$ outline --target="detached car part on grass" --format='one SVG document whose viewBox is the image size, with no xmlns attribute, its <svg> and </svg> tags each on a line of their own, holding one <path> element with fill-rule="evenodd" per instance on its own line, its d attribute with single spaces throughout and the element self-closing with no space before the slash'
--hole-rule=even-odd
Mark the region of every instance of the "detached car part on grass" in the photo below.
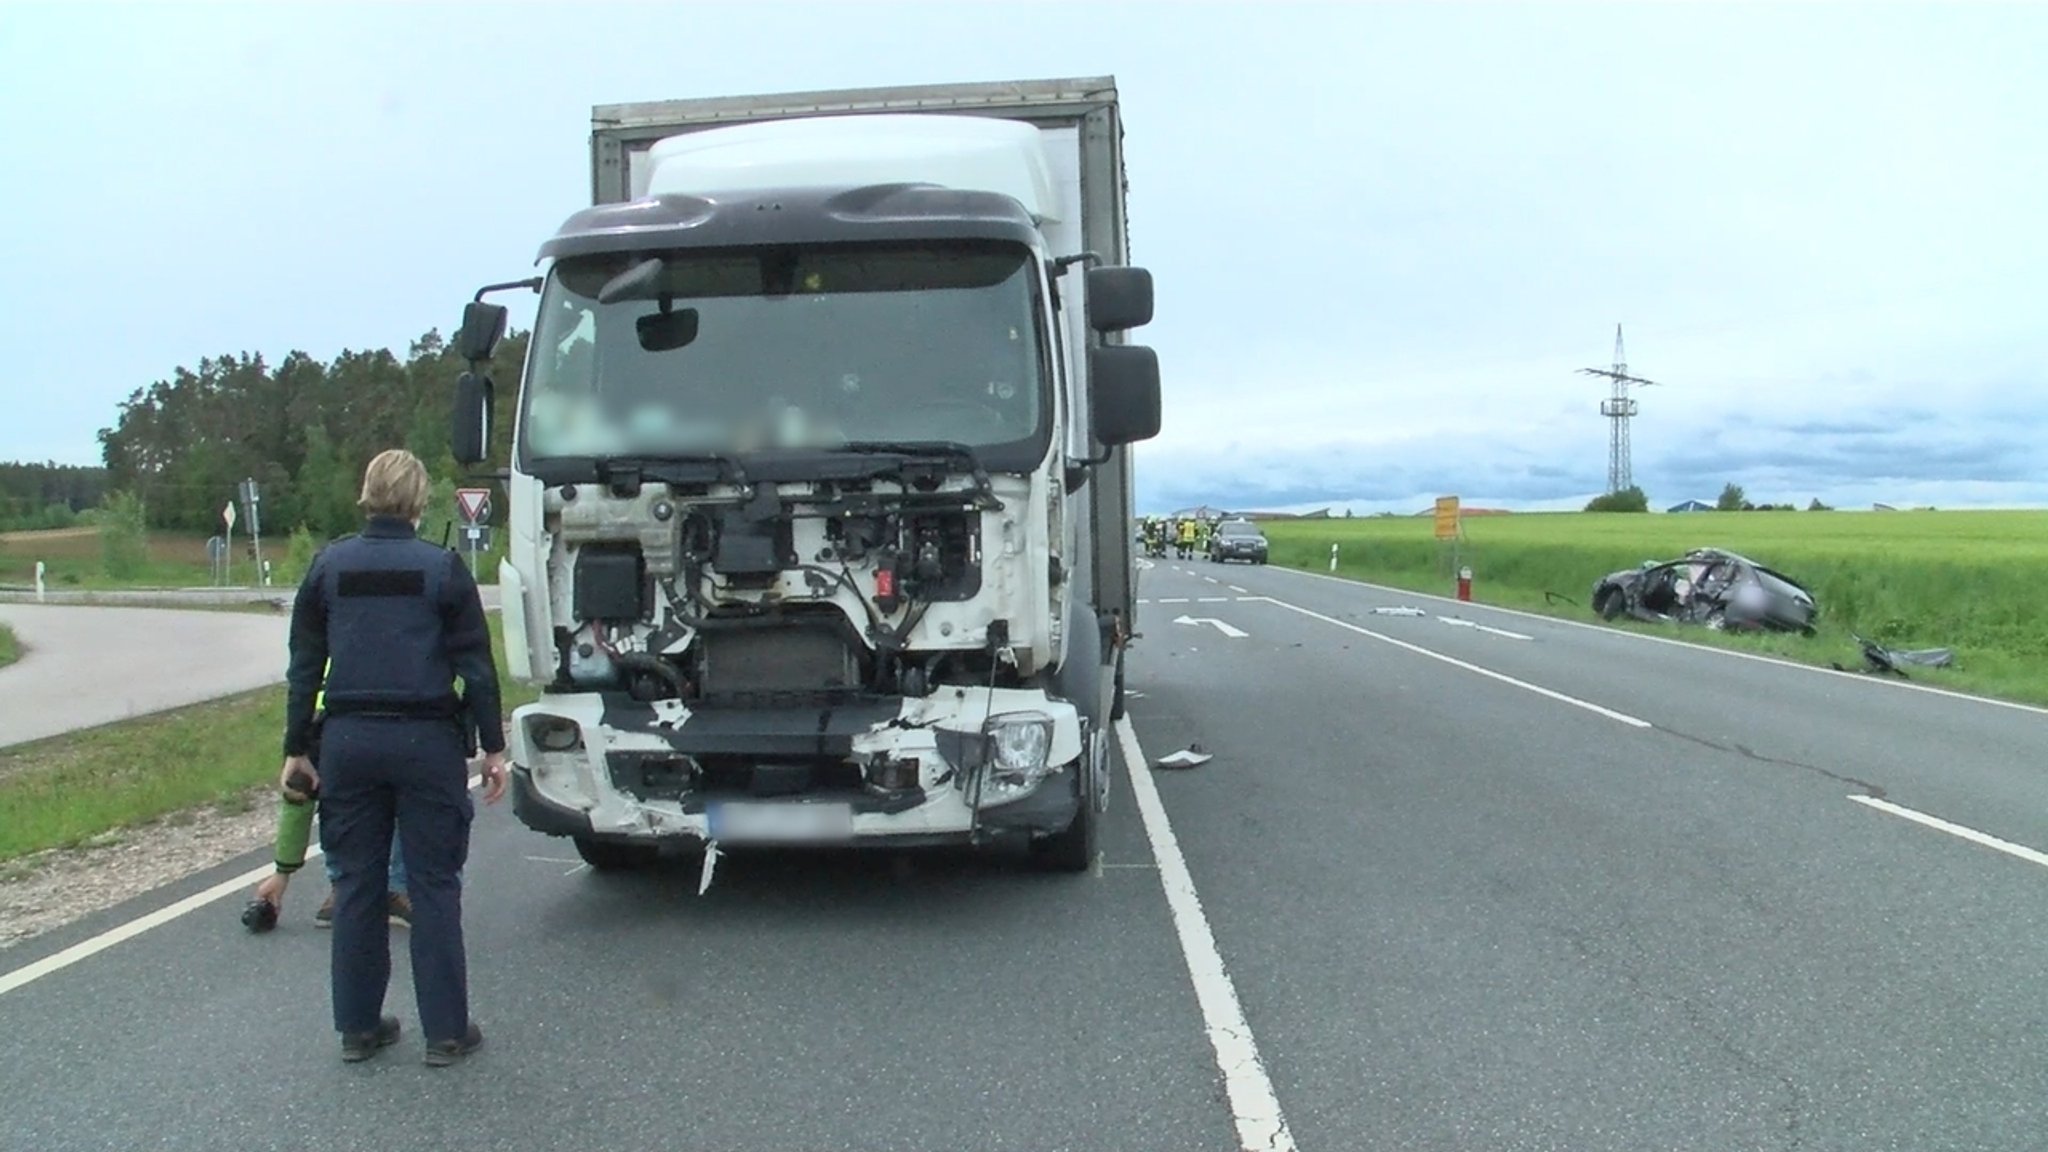
<svg viewBox="0 0 2048 1152">
<path fill-rule="evenodd" d="M 1726 631 L 1774 631 L 1813 634 L 1818 610 L 1812 594 L 1795 580 L 1740 555 L 1719 549 L 1703 548 L 1690 551 L 1681 559 L 1661 562 L 1647 561 L 1638 568 L 1612 572 L 1595 583 L 1591 605 L 1603 619 L 1613 620 L 1625 615 L 1643 621 L 1695 624 Z"/>
<path fill-rule="evenodd" d="M 1954 652 L 1951 648 L 1901 649 L 1888 648 L 1853 633 L 1852 637 L 1861 649 L 1865 662 L 1864 671 L 1875 674 L 1893 675 L 1903 679 L 1909 677 L 1903 666 L 1931 668 L 1948 668 L 1954 666 Z M 1847 671 L 1836 663 L 1835 669 Z"/>
</svg>

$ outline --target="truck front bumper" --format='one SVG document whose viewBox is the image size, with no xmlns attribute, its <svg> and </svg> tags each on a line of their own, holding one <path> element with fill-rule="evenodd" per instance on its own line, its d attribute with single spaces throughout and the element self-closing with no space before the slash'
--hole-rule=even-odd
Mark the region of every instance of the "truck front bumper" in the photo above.
<svg viewBox="0 0 2048 1152">
<path fill-rule="evenodd" d="M 688 709 L 678 702 L 638 703 L 612 693 L 553 694 L 515 711 L 510 736 L 515 815 L 536 832 L 608 842 L 687 847 L 713 840 L 726 844 L 901 846 L 972 843 L 996 834 L 1048 835 L 1066 829 L 1087 797 L 1099 807 L 1108 747 L 1102 733 L 1090 731 L 1073 706 L 1036 690 L 945 688 L 924 698 L 875 698 L 830 706 Z M 1021 770 L 985 733 L 1009 724 L 1035 729 L 1021 741 L 1028 751 L 1044 747 L 1042 768 Z"/>
</svg>

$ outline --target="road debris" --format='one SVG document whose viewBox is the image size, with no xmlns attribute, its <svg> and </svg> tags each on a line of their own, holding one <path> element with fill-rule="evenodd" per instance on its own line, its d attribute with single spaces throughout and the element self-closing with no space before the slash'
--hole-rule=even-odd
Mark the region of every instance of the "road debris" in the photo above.
<svg viewBox="0 0 2048 1152">
<path fill-rule="evenodd" d="M 1190 769 L 1208 762 L 1214 757 L 1210 754 L 1205 752 L 1199 743 L 1191 743 L 1187 748 L 1159 758 L 1154 761 L 1154 768 L 1171 769 Z"/>
<path fill-rule="evenodd" d="M 1851 635 L 1861 648 L 1865 663 L 1861 671 L 1883 675 L 1893 675 L 1903 679 L 1910 678 L 1901 665 L 1931 668 L 1946 668 L 1954 665 L 1954 651 L 1948 648 L 1908 649 L 1890 649 L 1860 636 Z M 1832 665 L 1836 671 L 1850 671 L 1838 663 Z"/>
<path fill-rule="evenodd" d="M 703 856 L 698 894 L 700 897 L 706 894 L 712 882 L 718 861 L 722 855 L 715 840 L 706 842 Z"/>
<path fill-rule="evenodd" d="M 1423 609 L 1410 606 L 1378 606 L 1371 610 L 1373 614 L 1382 616 L 1421 617 L 1429 614 Z"/>
</svg>

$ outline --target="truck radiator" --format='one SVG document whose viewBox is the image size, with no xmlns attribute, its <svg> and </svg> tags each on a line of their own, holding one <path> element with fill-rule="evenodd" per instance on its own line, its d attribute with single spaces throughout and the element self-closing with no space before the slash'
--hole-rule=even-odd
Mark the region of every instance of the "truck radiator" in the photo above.
<svg viewBox="0 0 2048 1152">
<path fill-rule="evenodd" d="M 711 698 L 774 693 L 837 693 L 857 691 L 861 686 L 859 655 L 840 628 L 827 624 L 793 623 L 785 626 L 718 629 L 702 635 L 702 691 Z"/>
</svg>

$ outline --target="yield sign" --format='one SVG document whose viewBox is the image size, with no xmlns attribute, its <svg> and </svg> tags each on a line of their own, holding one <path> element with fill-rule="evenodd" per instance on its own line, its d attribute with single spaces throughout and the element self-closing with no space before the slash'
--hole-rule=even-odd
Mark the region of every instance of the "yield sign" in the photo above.
<svg viewBox="0 0 2048 1152">
<path fill-rule="evenodd" d="M 491 517 L 491 495 L 489 489 L 457 489 L 456 496 L 459 511 L 464 523 L 475 524 L 485 522 Z"/>
</svg>

